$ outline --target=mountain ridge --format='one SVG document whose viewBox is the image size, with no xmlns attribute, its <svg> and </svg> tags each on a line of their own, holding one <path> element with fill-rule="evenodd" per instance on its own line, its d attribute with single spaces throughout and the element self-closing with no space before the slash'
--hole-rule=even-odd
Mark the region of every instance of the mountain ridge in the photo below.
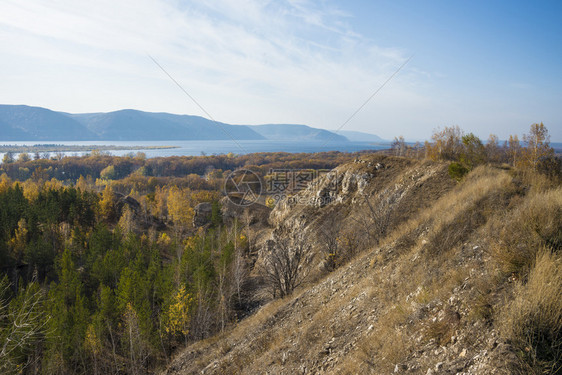
<svg viewBox="0 0 562 375">
<path fill-rule="evenodd" d="M 46 108 L 23 105 L 0 105 L 0 141 L 43 141 L 50 140 L 73 141 L 91 141 L 100 140 L 107 141 L 190 140 L 257 140 L 298 141 L 348 142 L 345 136 L 323 129 L 310 127 L 306 125 L 288 124 L 236 125 L 213 121 L 200 116 L 188 115 L 180 115 L 163 112 L 148 112 L 132 109 L 125 109 L 109 112 L 85 113 L 71 113 L 55 111 Z"/>
</svg>

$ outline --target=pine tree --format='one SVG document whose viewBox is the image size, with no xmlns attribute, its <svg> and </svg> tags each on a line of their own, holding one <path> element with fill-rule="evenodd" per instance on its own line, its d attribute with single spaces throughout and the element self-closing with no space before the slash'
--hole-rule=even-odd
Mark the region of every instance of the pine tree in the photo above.
<svg viewBox="0 0 562 375">
<path fill-rule="evenodd" d="M 464 164 L 470 169 L 471 169 L 478 165 L 483 163 L 486 159 L 486 151 L 484 146 L 479 138 L 474 135 L 475 134 L 470 133 L 462 137 L 463 149 L 460 154 L 459 161 Z"/>
<path fill-rule="evenodd" d="M 81 368 L 85 370 L 84 355 L 84 349 L 83 345 L 89 319 L 89 313 L 86 307 L 86 300 L 82 292 L 82 287 L 78 273 L 72 260 L 70 251 L 68 249 L 63 252 L 59 265 L 59 284 L 52 283 L 49 295 L 48 311 L 50 318 L 48 326 L 50 333 L 48 340 L 47 357 L 46 364 L 48 373 L 58 367 L 57 371 L 67 372 L 76 371 Z"/>
</svg>

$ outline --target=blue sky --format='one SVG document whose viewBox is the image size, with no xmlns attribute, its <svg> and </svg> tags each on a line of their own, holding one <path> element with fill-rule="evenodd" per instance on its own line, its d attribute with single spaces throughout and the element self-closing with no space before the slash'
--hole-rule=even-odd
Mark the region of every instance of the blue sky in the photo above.
<svg viewBox="0 0 562 375">
<path fill-rule="evenodd" d="M 411 60 L 343 129 L 371 132 L 387 139 L 403 134 L 408 140 L 427 139 L 436 127 L 456 125 L 485 139 L 491 132 L 504 139 L 510 134 L 524 134 L 533 122 L 545 122 L 554 141 L 562 141 L 562 1 L 401 1 L 217 0 L 213 1 L 145 0 L 100 0 L 96 1 L 68 0 L 3 0 L 0 4 L 0 103 L 37 105 L 68 112 L 102 112 L 126 108 L 184 114 L 204 115 L 146 55 L 151 55 L 217 120 L 236 124 L 299 123 L 336 130 L 412 55 Z"/>
</svg>

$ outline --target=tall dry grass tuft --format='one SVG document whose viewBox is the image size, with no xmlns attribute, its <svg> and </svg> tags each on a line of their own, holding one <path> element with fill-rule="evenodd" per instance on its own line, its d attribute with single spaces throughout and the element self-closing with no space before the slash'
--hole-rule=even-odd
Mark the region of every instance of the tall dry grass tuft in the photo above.
<svg viewBox="0 0 562 375">
<path fill-rule="evenodd" d="M 530 193 L 520 205 L 494 224 L 497 231 L 494 236 L 495 238 L 492 244 L 492 255 L 499 264 L 502 270 L 507 273 L 514 273 L 519 277 L 526 278 L 536 259 L 537 250 L 544 246 L 559 252 L 562 248 L 562 187 L 551 191 Z"/>
<path fill-rule="evenodd" d="M 562 259 L 559 254 L 552 253 L 549 249 L 543 248 L 538 252 L 535 267 L 531 270 L 527 284 L 520 283 L 515 290 L 515 299 L 500 313 L 500 329 L 504 336 L 510 340 L 521 361 L 518 365 L 519 373 L 534 374 L 562 374 Z"/>
</svg>

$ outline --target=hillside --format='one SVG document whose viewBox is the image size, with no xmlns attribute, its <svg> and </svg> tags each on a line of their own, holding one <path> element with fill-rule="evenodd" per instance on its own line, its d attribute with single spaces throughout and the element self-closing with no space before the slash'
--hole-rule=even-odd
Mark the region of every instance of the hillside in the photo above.
<svg viewBox="0 0 562 375">
<path fill-rule="evenodd" d="M 87 114 L 69 114 L 70 117 L 74 118 L 96 134 L 101 140 L 168 140 L 172 139 L 183 140 L 228 140 L 232 138 L 242 140 L 258 140 L 264 138 L 246 126 L 240 126 L 214 122 L 199 116 L 175 115 L 164 113 L 153 113 L 134 110 L 121 110 L 116 112 Z"/>
<path fill-rule="evenodd" d="M 326 130 L 314 128 L 304 125 L 283 124 L 267 125 L 233 125 L 214 121 L 198 116 L 146 112 L 128 109 L 105 113 L 91 113 L 75 114 L 52 111 L 44 108 L 21 105 L 0 105 L 0 141 L 32 141 L 41 140 L 84 141 L 100 140 L 111 141 L 152 141 L 175 140 L 232 140 L 315 141 L 346 142 L 347 138 Z"/>
<path fill-rule="evenodd" d="M 309 271 L 306 280 L 293 294 L 267 303 L 254 314 L 216 336 L 193 344 L 181 352 L 165 370 L 164 374 L 356 374 L 360 373 L 465 374 L 557 373 L 562 365 L 560 353 L 562 266 L 558 251 L 562 243 L 562 190 L 539 176 L 491 166 L 479 166 L 458 184 L 447 175 L 447 164 L 373 155 L 337 168 L 298 196 L 302 205 L 279 203 L 269 216 L 271 228 L 259 229 L 256 238 L 262 238 L 256 269 L 267 262 L 271 249 L 267 240 L 296 235 L 311 246 L 301 271 Z"/>
<path fill-rule="evenodd" d="M 32 107 L 21 105 L 0 105 L 0 140 L 5 141 L 24 141 L 29 140 L 34 141 L 54 139 L 64 141 L 87 140 L 93 139 L 96 135 L 79 122 L 61 113 L 38 107 Z"/>
</svg>

